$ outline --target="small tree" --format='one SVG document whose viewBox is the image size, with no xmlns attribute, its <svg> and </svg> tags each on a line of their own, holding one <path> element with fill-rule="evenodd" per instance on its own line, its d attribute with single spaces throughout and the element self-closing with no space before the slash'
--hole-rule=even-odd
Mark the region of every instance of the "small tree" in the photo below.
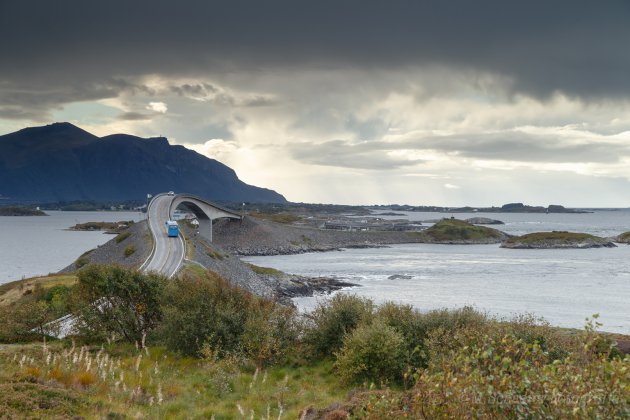
<svg viewBox="0 0 630 420">
<path fill-rule="evenodd" d="M 380 321 L 376 321 L 371 324 L 362 324 L 351 333 L 345 336 L 341 350 L 336 353 L 337 360 L 335 365 L 341 377 L 348 383 L 359 383 L 363 381 L 381 383 L 399 382 L 402 378 L 406 360 L 406 347 L 403 336 L 393 328 Z"/>
<path fill-rule="evenodd" d="M 352 332 L 361 322 L 370 323 L 373 316 L 374 303 L 369 299 L 345 294 L 337 294 L 329 301 L 319 304 L 315 310 L 309 316 L 309 321 L 304 336 L 304 341 L 313 356 L 319 356 L 328 357 L 341 348 L 345 335 Z"/>
<path fill-rule="evenodd" d="M 113 334 L 122 336 L 129 342 L 143 344 L 143 337 L 158 324 L 161 318 L 160 300 L 167 281 L 166 277 L 153 273 L 146 274 L 116 266 L 90 265 L 78 273 L 78 284 L 74 290 L 74 301 L 75 313 L 78 317 L 76 328 L 78 332 L 89 337 L 103 338 Z"/>
</svg>

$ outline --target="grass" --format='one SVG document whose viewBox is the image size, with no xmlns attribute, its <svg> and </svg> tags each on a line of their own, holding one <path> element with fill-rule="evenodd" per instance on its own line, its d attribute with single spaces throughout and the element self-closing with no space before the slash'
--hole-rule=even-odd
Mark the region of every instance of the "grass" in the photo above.
<svg viewBox="0 0 630 420">
<path fill-rule="evenodd" d="M 285 275 L 285 273 L 279 270 L 272 268 L 268 267 L 264 267 L 258 266 L 250 263 L 246 263 L 252 270 L 253 271 L 258 274 L 269 275 L 273 276 L 278 277 Z"/>
<path fill-rule="evenodd" d="M 123 241 L 131 236 L 131 233 L 129 232 L 124 232 L 118 235 L 117 235 L 115 239 L 116 243 L 119 243 Z"/>
<path fill-rule="evenodd" d="M 47 276 L 37 277 L 21 280 L 11 282 L 0 285 L 0 306 L 7 306 L 16 302 L 26 294 L 31 293 L 35 290 L 36 287 L 40 287 L 46 290 L 56 286 L 73 286 L 77 281 L 76 275 L 58 274 L 57 274 Z"/>
<path fill-rule="evenodd" d="M 291 224 L 302 219 L 300 217 L 294 214 L 282 212 L 283 213 L 265 213 L 253 212 L 248 214 L 251 216 L 260 219 L 272 221 L 278 223 L 287 224 Z"/>
<path fill-rule="evenodd" d="M 35 414 L 39 417 L 60 417 L 80 415 L 89 418 L 143 417 L 148 418 L 207 418 L 224 419 L 241 417 L 268 418 L 298 418 L 301 410 L 311 405 L 322 407 L 345 399 L 348 390 L 332 372 L 332 361 L 324 361 L 306 366 L 273 367 L 263 370 L 229 360 L 218 361 L 180 357 L 159 347 L 142 350 L 121 344 L 109 345 L 104 348 L 77 347 L 68 343 L 54 343 L 45 347 L 41 344 L 11 345 L 0 348 L 0 411 L 4 412 L 2 403 L 9 401 L 14 410 L 9 417 L 21 417 Z"/>
<path fill-rule="evenodd" d="M 443 219 L 426 230 L 419 232 L 411 232 L 409 235 L 420 236 L 430 241 L 444 242 L 453 241 L 471 241 L 493 239 L 501 239 L 501 233 L 494 229 L 482 226 L 474 225 L 458 219 Z"/>
</svg>

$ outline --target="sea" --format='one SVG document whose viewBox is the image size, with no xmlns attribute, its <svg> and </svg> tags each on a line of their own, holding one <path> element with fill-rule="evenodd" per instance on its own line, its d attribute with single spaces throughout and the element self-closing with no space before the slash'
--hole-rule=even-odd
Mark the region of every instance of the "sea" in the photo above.
<svg viewBox="0 0 630 420">
<path fill-rule="evenodd" d="M 98 231 L 72 231 L 67 229 L 77 224 L 92 221 L 96 222 L 137 221 L 144 218 L 144 214 L 136 212 L 92 212 L 46 211 L 47 216 L 0 216 L 0 284 L 16 280 L 57 272 L 70 264 L 86 251 L 102 245 L 114 236 Z"/>
<path fill-rule="evenodd" d="M 471 306 L 499 319 L 508 319 L 523 314 L 530 314 L 557 326 L 572 328 L 584 327 L 586 319 L 598 313 L 602 331 L 630 334 L 630 246 L 620 245 L 616 248 L 531 250 L 503 249 L 496 245 L 460 245 L 400 244 L 385 248 L 349 249 L 341 251 L 280 256 L 248 257 L 247 261 L 257 265 L 275 268 L 286 272 L 308 276 L 328 276 L 354 283 L 359 286 L 340 291 L 374 299 L 378 304 L 388 301 L 409 304 L 422 311 L 443 308 L 457 308 Z M 518 235 L 530 232 L 559 230 L 563 231 L 586 232 L 605 237 L 614 236 L 630 230 L 630 209 L 597 211 L 585 214 L 527 214 L 489 213 L 452 214 L 402 212 L 405 216 L 381 216 L 389 219 L 404 218 L 419 221 L 429 221 L 452 216 L 457 218 L 486 217 L 500 220 L 506 223 L 495 227 L 508 233 Z M 330 296 L 315 296 L 294 299 L 301 310 L 310 310 Z"/>
<path fill-rule="evenodd" d="M 292 274 L 333 277 L 359 285 L 341 291 L 371 298 L 378 303 L 389 301 L 410 304 L 420 310 L 471 306 L 498 318 L 507 318 L 526 313 L 543 318 L 553 325 L 574 328 L 583 327 L 587 317 L 598 314 L 602 330 L 630 334 L 630 246 L 620 245 L 616 248 L 547 250 L 502 249 L 497 245 L 460 245 L 402 244 L 387 247 L 280 256 L 249 257 L 245 260 L 261 266 L 272 267 Z M 84 252 L 108 241 L 113 236 L 98 232 L 79 232 L 66 230 L 73 224 L 91 221 L 106 221 L 141 220 L 145 215 L 129 212 L 52 212 L 46 217 L 0 217 L 0 283 L 56 272 L 71 263 Z M 501 220 L 506 224 L 494 226 L 510 234 L 557 230 L 583 232 L 608 237 L 630 230 L 630 209 L 598 210 L 585 214 L 478 213 L 462 214 L 411 212 L 397 212 L 403 216 L 380 216 L 386 219 L 407 218 L 428 225 L 443 217 L 486 217 Z M 300 310 L 308 311 L 330 295 L 294 299 Z"/>
</svg>

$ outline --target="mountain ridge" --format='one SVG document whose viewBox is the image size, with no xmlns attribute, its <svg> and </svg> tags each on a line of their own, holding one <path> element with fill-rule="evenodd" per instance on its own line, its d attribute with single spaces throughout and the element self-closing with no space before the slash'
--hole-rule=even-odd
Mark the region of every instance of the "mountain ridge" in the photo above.
<svg viewBox="0 0 630 420">
<path fill-rule="evenodd" d="M 0 196 L 4 201 L 15 202 L 23 201 L 54 202 L 79 200 L 108 201 L 142 200 L 148 193 L 153 194 L 170 190 L 195 194 L 211 200 L 230 202 L 287 202 L 282 195 L 270 189 L 249 185 L 240 180 L 235 171 L 222 163 L 179 145 L 170 145 L 165 137 L 143 138 L 126 134 L 115 134 L 99 137 L 66 122 L 37 127 L 31 127 L 0 136 Z"/>
</svg>

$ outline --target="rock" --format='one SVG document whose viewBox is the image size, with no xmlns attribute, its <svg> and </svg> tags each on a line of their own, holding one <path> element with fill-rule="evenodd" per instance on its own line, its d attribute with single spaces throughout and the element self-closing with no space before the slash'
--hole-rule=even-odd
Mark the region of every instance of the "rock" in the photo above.
<svg viewBox="0 0 630 420">
<path fill-rule="evenodd" d="M 388 280 L 400 280 L 398 279 L 404 280 L 408 280 L 413 278 L 414 277 L 409 275 L 405 275 L 395 274 L 397 275 L 392 275 L 388 277 Z"/>
<path fill-rule="evenodd" d="M 621 243 L 630 244 L 630 231 L 628 232 L 626 232 L 619 235 L 615 238 L 615 241 Z"/>
<path fill-rule="evenodd" d="M 471 224 L 480 225 L 501 225 L 505 224 L 502 221 L 483 217 L 474 217 L 472 218 L 466 219 L 465 221 Z"/>
<path fill-rule="evenodd" d="M 579 233 L 560 231 L 553 231 L 551 232 L 537 232 L 510 238 L 502 242 L 501 247 L 515 249 L 567 249 L 571 248 L 578 249 L 608 247 L 617 247 L 609 238 L 603 238 L 584 233 Z"/>
</svg>

